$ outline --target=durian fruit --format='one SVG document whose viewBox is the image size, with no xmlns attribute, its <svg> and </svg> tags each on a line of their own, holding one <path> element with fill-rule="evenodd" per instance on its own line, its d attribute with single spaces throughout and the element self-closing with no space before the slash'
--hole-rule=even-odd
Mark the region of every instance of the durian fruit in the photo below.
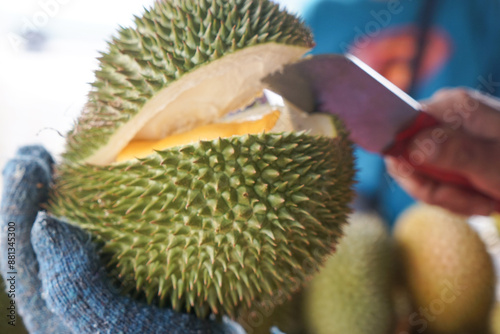
<svg viewBox="0 0 500 334">
<path fill-rule="evenodd" d="M 451 213 L 441 208 L 420 204 L 406 210 L 397 221 L 394 233 L 404 270 L 406 281 L 414 306 L 415 312 L 409 322 L 419 333 L 487 333 L 488 321 L 494 298 L 494 288 L 495 280 L 492 262 L 484 244 L 477 234 L 469 225 L 466 217 Z"/>
<path fill-rule="evenodd" d="M 168 306 L 180 311 L 194 312 L 202 318 L 209 313 L 224 314 L 234 317 L 238 311 L 259 304 L 264 297 L 278 293 L 289 296 L 313 273 L 303 267 L 317 268 L 327 254 L 333 251 L 348 211 L 353 173 L 352 148 L 342 124 L 329 115 L 306 115 L 296 111 L 257 104 L 255 108 L 246 109 L 263 91 L 261 77 L 302 56 L 312 45 L 311 35 L 298 19 L 266 0 L 163 0 L 135 20 L 137 28 L 122 28 L 103 56 L 85 110 L 68 136 L 67 150 L 57 168 L 48 211 L 91 232 L 102 246 L 103 256 L 109 259 L 110 271 L 117 271 L 125 289 L 132 288 L 143 292 L 148 302 Z M 233 115 L 239 108 L 245 111 Z"/>
<path fill-rule="evenodd" d="M 349 223 L 345 228 L 345 237 L 340 241 L 337 251 L 327 261 L 325 265 L 307 286 L 304 295 L 304 312 L 308 329 L 306 333 L 315 334 L 363 334 L 367 333 L 376 334 L 387 334 L 392 332 L 395 327 L 396 317 L 394 308 L 392 288 L 395 276 L 395 267 L 393 242 L 387 230 L 384 222 L 375 213 L 355 213 L 349 218 Z"/>
</svg>

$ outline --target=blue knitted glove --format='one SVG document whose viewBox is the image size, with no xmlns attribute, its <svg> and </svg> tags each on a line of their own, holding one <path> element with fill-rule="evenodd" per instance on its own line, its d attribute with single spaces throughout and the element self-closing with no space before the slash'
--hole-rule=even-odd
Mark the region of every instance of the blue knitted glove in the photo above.
<svg viewBox="0 0 500 334">
<path fill-rule="evenodd" d="M 32 333 L 139 333 L 143 334 L 156 333 L 242 333 L 236 324 L 228 322 L 221 324 L 208 320 L 201 320 L 192 315 L 178 313 L 168 309 L 160 309 L 121 295 L 108 278 L 97 254 L 95 244 L 91 242 L 89 235 L 75 227 L 49 217 L 43 212 L 39 212 L 41 204 L 46 201 L 51 180 L 53 160 L 46 150 L 38 146 L 21 148 L 14 159 L 7 163 L 3 173 L 4 186 L 0 211 L 0 255 L 1 272 L 7 283 L 7 290 L 15 293 L 15 314 L 21 315 L 28 330 Z"/>
</svg>

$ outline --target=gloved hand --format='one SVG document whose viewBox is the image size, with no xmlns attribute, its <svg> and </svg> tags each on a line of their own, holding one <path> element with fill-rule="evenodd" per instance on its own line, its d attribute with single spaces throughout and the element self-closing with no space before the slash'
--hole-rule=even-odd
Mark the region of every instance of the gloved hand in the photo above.
<svg viewBox="0 0 500 334">
<path fill-rule="evenodd" d="M 90 235 L 75 227 L 47 216 L 41 209 L 41 204 L 46 202 L 51 181 L 53 160 L 46 150 L 38 146 L 20 148 L 15 158 L 8 162 L 3 173 L 3 181 L 4 185 L 0 210 L 0 235 L 1 273 L 7 282 L 7 290 L 14 288 L 16 313 L 22 316 L 27 329 L 32 333 L 139 333 L 143 334 L 156 333 L 238 333 L 240 330 L 237 325 L 228 321 L 223 325 L 209 320 L 201 320 L 192 315 L 178 313 L 168 309 L 157 308 L 121 295 L 108 278 L 97 254 L 95 244 L 91 242 Z"/>
</svg>

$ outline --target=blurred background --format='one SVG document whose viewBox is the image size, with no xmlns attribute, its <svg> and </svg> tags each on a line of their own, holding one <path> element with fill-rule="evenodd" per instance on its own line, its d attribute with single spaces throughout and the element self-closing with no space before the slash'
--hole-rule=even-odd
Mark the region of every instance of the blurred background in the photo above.
<svg viewBox="0 0 500 334">
<path fill-rule="evenodd" d="M 64 146 L 64 135 L 71 127 L 82 108 L 93 77 L 93 71 L 97 68 L 99 52 L 106 50 L 106 43 L 119 25 L 127 26 L 132 24 L 133 15 L 140 15 L 144 7 L 148 7 L 155 1 L 151 0 L 84 0 L 24 0 L 20 1 L 3 1 L 0 5 L 0 164 L 1 167 L 21 144 L 38 143 L 45 145 L 55 156 L 60 153 Z M 280 3 L 296 13 L 300 10 L 303 0 L 282 0 Z"/>
</svg>

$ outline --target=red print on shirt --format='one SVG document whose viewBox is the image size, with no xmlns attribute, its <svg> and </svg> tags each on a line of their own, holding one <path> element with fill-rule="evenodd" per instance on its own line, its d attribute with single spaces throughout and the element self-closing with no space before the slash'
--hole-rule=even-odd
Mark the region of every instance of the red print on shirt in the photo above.
<svg viewBox="0 0 500 334">
<path fill-rule="evenodd" d="M 372 34 L 372 37 L 368 36 L 364 39 L 357 39 L 348 51 L 359 58 L 396 85 L 403 90 L 407 91 L 410 87 L 412 75 L 412 62 L 417 52 L 417 31 L 415 27 L 406 27 L 392 28 L 384 30 L 377 34 Z M 425 80 L 432 77 L 446 62 L 449 58 L 451 51 L 451 44 L 448 37 L 442 30 L 435 28 L 431 28 L 428 32 L 421 62 L 417 77 L 417 81 Z"/>
</svg>

